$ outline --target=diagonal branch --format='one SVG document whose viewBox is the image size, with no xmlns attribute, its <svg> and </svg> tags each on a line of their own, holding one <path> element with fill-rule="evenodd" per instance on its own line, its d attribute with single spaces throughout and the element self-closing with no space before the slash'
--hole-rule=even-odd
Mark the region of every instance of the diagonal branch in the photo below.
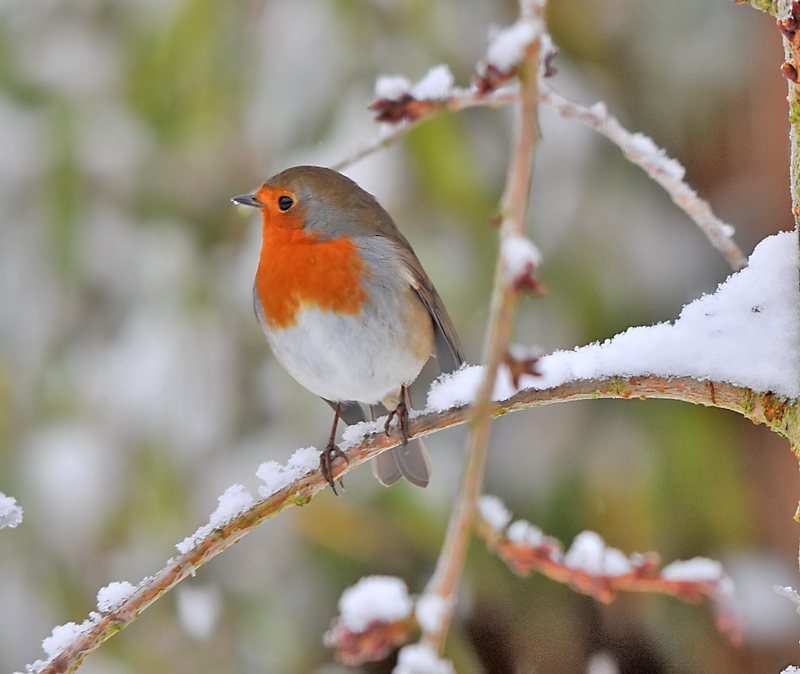
<svg viewBox="0 0 800 674">
<path fill-rule="evenodd" d="M 443 111 L 455 112 L 474 107 L 485 106 L 493 108 L 518 100 L 519 96 L 516 87 L 508 87 L 489 93 L 482 93 L 473 89 L 460 90 L 447 98 L 435 101 L 423 101 L 432 104 L 420 115 L 397 124 L 386 125 L 391 131 L 380 135 L 362 147 L 330 167 L 335 170 L 341 171 L 379 150 L 391 146 L 412 129 L 424 121 Z"/>
<path fill-rule="evenodd" d="M 585 531 L 575 537 L 566 554 L 561 542 L 524 519 L 511 523 L 511 514 L 496 496 L 483 496 L 480 505 L 480 517 L 477 524 L 478 534 L 490 551 L 494 552 L 518 575 L 525 577 L 536 571 L 557 582 L 567 584 L 574 590 L 607 604 L 620 592 L 660 593 L 674 596 L 688 602 L 697 602 L 704 596 L 710 598 L 715 608 L 717 628 L 735 644 L 741 642 L 742 620 L 735 607 L 733 583 L 719 562 L 704 558 L 672 562 L 659 571 L 660 562 L 658 553 L 634 553 L 629 556 L 618 549 L 608 546 L 596 532 Z"/>
<path fill-rule="evenodd" d="M 732 238 L 733 228 L 715 215 L 707 201 L 700 198 L 697 194 L 683 179 L 684 168 L 675 160 L 668 157 L 646 136 L 628 131 L 610 114 L 602 103 L 588 107 L 572 102 L 549 87 L 544 81 L 539 81 L 541 100 L 555 109 L 564 117 L 574 119 L 594 129 L 608 138 L 620 148 L 628 159 L 639 166 L 668 193 L 674 203 L 694 221 L 716 249 L 721 253 L 734 271 L 744 268 L 748 262 Z"/>
<path fill-rule="evenodd" d="M 112 636 L 129 625 L 160 597 L 228 547 L 236 543 L 262 523 L 289 507 L 306 505 L 314 495 L 326 488 L 326 482 L 317 469 L 295 480 L 283 489 L 261 500 L 223 526 L 214 529 L 185 553 L 168 561 L 161 571 L 143 580 L 132 594 L 114 610 L 103 616 L 94 614 L 81 634 L 69 647 L 48 661 L 29 666 L 28 670 L 50 674 L 75 671 L 84 658 Z M 653 376 L 579 380 L 548 389 L 525 389 L 505 400 L 489 403 L 487 411 L 490 417 L 495 418 L 511 413 L 553 403 L 602 398 L 643 399 L 653 398 L 678 400 L 736 411 L 757 424 L 766 424 L 775 432 L 790 439 L 796 447 L 800 447 L 800 428 L 797 403 L 770 393 L 760 393 L 724 382 L 701 382 L 687 377 L 671 379 Z M 470 418 L 470 406 L 463 405 L 440 412 L 427 412 L 409 419 L 410 437 L 419 437 L 467 422 Z M 376 430 L 344 448 L 349 461 L 346 473 L 399 443 L 397 438 Z"/>
</svg>

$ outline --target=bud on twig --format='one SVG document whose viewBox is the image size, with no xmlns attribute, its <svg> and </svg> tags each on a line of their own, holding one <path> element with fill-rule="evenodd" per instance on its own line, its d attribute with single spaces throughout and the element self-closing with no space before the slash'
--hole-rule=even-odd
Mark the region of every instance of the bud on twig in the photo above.
<svg viewBox="0 0 800 674">
<path fill-rule="evenodd" d="M 781 66 L 781 71 L 784 77 L 788 80 L 795 83 L 798 82 L 798 72 L 795 66 L 788 62 L 784 62 Z"/>
</svg>

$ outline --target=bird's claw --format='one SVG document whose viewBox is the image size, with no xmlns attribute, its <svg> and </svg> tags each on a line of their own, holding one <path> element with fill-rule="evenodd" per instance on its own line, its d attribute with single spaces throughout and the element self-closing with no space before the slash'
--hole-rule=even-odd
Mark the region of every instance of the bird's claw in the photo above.
<svg viewBox="0 0 800 674">
<path fill-rule="evenodd" d="M 328 483 L 334 494 L 338 496 L 335 484 L 335 480 L 332 473 L 332 463 L 338 457 L 344 460 L 346 464 L 350 462 L 346 455 L 339 447 L 330 442 L 322 452 L 320 456 L 320 471 L 322 475 Z M 339 484 L 344 490 L 343 480 L 339 478 Z"/>
<path fill-rule="evenodd" d="M 390 423 L 396 415 L 398 419 L 398 424 L 402 441 L 402 445 L 406 445 L 408 443 L 409 435 L 409 418 L 407 406 L 404 401 L 401 401 L 394 410 L 389 411 L 385 427 L 385 433 L 388 438 L 390 435 Z"/>
</svg>

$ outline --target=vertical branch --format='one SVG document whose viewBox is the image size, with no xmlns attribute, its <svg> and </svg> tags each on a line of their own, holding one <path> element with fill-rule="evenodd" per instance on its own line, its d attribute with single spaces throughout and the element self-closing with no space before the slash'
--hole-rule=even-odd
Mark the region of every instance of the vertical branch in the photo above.
<svg viewBox="0 0 800 674">
<path fill-rule="evenodd" d="M 783 37 L 785 60 L 780 70 L 788 82 L 788 93 L 790 132 L 790 189 L 797 244 L 800 250 L 800 2 L 796 0 L 778 0 L 777 15 L 777 25 Z M 795 438 L 800 427 L 800 422 L 794 414 L 791 420 Z M 800 460 L 800 448 L 794 439 L 790 439 L 794 453 Z M 795 515 L 795 521 L 800 521 L 800 505 Z M 800 284 L 800 269 L 798 269 L 798 284 Z M 800 564 L 800 555 L 797 563 Z"/>
<path fill-rule="evenodd" d="M 796 0 L 784 0 L 780 4 L 777 24 L 783 37 L 785 60 L 781 67 L 781 72 L 788 81 L 788 92 L 791 154 L 790 163 L 790 189 L 792 201 L 792 211 L 795 223 L 795 230 L 798 235 L 798 244 L 800 248 L 800 2 Z"/>
<path fill-rule="evenodd" d="M 538 76 L 541 35 L 541 6 L 533 0 L 528 0 L 522 11 L 531 20 L 536 19 L 537 30 L 518 67 L 521 101 L 517 131 L 501 206 L 500 244 L 492 294 L 489 328 L 484 349 L 485 375 L 472 409 L 467 447 L 467 455 L 459 498 L 451 516 L 445 541 L 434 572 L 425 592 L 440 597 L 444 608 L 436 629 L 425 634 L 425 639 L 441 653 L 452 615 L 456 590 L 463 568 L 482 483 L 490 432 L 492 395 L 499 368 L 504 359 L 509 341 L 517 292 L 503 256 L 503 243 L 511 238 L 523 236 L 534 156 L 534 147 L 539 138 L 538 121 Z"/>
</svg>

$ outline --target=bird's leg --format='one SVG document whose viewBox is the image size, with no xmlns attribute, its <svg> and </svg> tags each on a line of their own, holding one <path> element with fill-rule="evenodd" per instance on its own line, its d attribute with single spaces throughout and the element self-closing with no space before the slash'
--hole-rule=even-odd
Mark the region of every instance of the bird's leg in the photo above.
<svg viewBox="0 0 800 674">
<path fill-rule="evenodd" d="M 335 481 L 332 474 L 332 465 L 333 461 L 336 457 L 340 457 L 347 463 L 349 463 L 347 456 L 335 443 L 335 437 L 341 409 L 341 402 L 338 402 L 336 406 L 333 424 L 328 443 L 320 456 L 320 471 L 330 486 L 334 494 L 338 496 L 335 485 Z M 343 489 L 343 482 L 340 477 L 339 482 Z"/>
<path fill-rule="evenodd" d="M 390 424 L 394 417 L 397 416 L 403 446 L 407 444 L 409 437 L 409 433 L 408 426 L 409 422 L 408 411 L 408 395 L 407 388 L 404 384 L 401 388 L 400 399 L 395 408 L 389 411 L 388 417 L 385 426 L 385 432 L 388 438 L 390 434 Z"/>
</svg>

